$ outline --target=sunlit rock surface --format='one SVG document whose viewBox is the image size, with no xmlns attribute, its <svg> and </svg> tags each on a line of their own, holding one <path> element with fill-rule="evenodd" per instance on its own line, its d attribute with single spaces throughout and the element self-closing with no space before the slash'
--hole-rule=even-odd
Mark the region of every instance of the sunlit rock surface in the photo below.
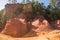
<svg viewBox="0 0 60 40">
<path fill-rule="evenodd" d="M 43 35 L 51 31 L 52 29 L 49 23 L 46 19 L 43 19 L 41 22 L 40 19 L 37 19 L 33 21 L 32 24 L 32 29 L 30 29 L 36 33 L 38 34 L 36 35 L 43 34 Z"/>
</svg>

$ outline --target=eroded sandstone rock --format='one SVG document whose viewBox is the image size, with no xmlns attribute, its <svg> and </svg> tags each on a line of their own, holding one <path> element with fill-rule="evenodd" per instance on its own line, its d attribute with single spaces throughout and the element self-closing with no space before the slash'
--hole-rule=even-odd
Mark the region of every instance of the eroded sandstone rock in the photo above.
<svg viewBox="0 0 60 40">
<path fill-rule="evenodd" d="M 13 36 L 15 37 L 16 36 L 20 36 L 24 35 L 27 31 L 27 22 L 23 16 L 23 19 L 20 15 L 21 18 L 15 18 L 8 20 L 5 27 L 1 33 Z"/>
<path fill-rule="evenodd" d="M 44 19 L 45 20 L 40 21 L 40 19 L 36 19 L 36 20 L 32 22 L 32 29 L 31 30 L 35 32 L 37 35 L 44 34 L 45 34 L 52 30 L 52 29 L 48 21 Z"/>
<path fill-rule="evenodd" d="M 60 31 L 60 20 L 57 20 L 53 22 L 53 26 L 55 29 L 59 29 Z"/>
</svg>

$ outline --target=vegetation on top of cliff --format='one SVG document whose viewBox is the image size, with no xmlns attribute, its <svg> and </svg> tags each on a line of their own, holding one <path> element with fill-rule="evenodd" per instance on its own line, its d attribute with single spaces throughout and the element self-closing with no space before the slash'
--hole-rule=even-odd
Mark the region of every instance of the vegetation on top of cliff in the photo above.
<svg viewBox="0 0 60 40">
<path fill-rule="evenodd" d="M 33 12 L 32 10 L 33 14 L 38 13 L 41 15 L 42 15 L 49 21 L 53 21 L 59 19 L 60 19 L 60 7 L 58 6 L 56 6 L 49 4 L 46 8 L 43 3 L 40 3 L 37 1 L 33 3 Z"/>
<path fill-rule="evenodd" d="M 27 13 L 31 15 L 26 17 L 29 19 L 27 20 L 31 20 L 37 16 L 35 15 L 41 15 L 45 17 L 49 22 L 54 21 L 58 19 L 60 19 L 60 7 L 59 6 L 57 6 L 49 4 L 46 8 L 43 3 L 39 3 L 38 1 L 33 1 L 31 2 L 32 6 L 32 11 L 31 11 Z M 2 18 L 3 11 L 4 10 L 0 11 L 0 22 L 1 26 L 4 25 L 5 25 L 6 20 Z M 18 8 L 18 10 L 16 10 L 15 15 L 17 15 L 24 12 L 22 11 L 26 8 L 27 8 L 24 4 L 24 7 L 22 8 Z M 60 3 L 59 1 L 58 5 L 60 4 Z"/>
</svg>

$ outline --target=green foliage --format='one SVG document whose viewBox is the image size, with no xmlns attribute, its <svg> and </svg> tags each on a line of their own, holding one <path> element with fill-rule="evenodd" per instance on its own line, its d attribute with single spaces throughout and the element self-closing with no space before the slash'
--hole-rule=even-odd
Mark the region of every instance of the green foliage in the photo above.
<svg viewBox="0 0 60 40">
<path fill-rule="evenodd" d="M 0 23 L 2 24 L 0 25 L 2 29 L 3 28 L 4 28 L 5 25 L 7 20 L 5 19 L 7 18 L 1 18 Z"/>
<path fill-rule="evenodd" d="M 3 12 L 3 10 L 1 10 L 0 13 L 0 18 L 2 16 Z"/>
<path fill-rule="evenodd" d="M 49 4 L 46 9 L 46 7 L 45 7 L 43 3 L 42 4 L 37 1 L 33 1 L 32 4 L 32 16 L 34 16 L 35 18 L 35 15 L 40 14 L 38 15 L 42 15 L 49 21 L 53 21 L 59 19 L 60 19 L 60 8 L 59 10 L 58 6 L 56 6 Z M 33 18 L 34 17 L 32 17 L 32 18 Z"/>
<path fill-rule="evenodd" d="M 33 14 L 41 13 L 42 12 L 42 8 L 40 3 L 37 1 L 32 3 L 33 11 L 32 10 Z"/>
<path fill-rule="evenodd" d="M 2 17 L 3 13 L 4 10 L 1 10 L 0 13 L 0 26 L 1 30 L 6 23 L 6 19 Z"/>
<path fill-rule="evenodd" d="M 46 19 L 50 21 L 54 21 L 55 20 L 60 19 L 60 9 L 57 7 L 53 7 L 52 5 L 48 5 L 47 9 L 45 10 L 47 10 L 45 16 L 46 14 Z"/>
</svg>

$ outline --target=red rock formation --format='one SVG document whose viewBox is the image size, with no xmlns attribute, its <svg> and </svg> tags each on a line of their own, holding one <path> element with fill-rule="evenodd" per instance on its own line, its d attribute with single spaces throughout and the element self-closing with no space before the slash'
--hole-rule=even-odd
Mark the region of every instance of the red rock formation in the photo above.
<svg viewBox="0 0 60 40">
<path fill-rule="evenodd" d="M 43 18 L 44 19 L 39 18 L 37 19 L 32 22 L 32 27 L 31 31 L 35 32 L 37 36 L 38 35 L 48 33 L 50 30 L 51 32 L 51 27 L 47 20 Z"/>
<path fill-rule="evenodd" d="M 54 23 L 54 25 L 55 29 L 59 29 L 60 31 L 60 20 L 56 20 Z"/>
<path fill-rule="evenodd" d="M 16 18 L 8 20 L 5 27 L 1 33 L 13 36 L 20 36 L 24 35 L 27 31 L 27 21 L 25 20 L 25 16 L 19 16 L 22 18 Z"/>
</svg>

